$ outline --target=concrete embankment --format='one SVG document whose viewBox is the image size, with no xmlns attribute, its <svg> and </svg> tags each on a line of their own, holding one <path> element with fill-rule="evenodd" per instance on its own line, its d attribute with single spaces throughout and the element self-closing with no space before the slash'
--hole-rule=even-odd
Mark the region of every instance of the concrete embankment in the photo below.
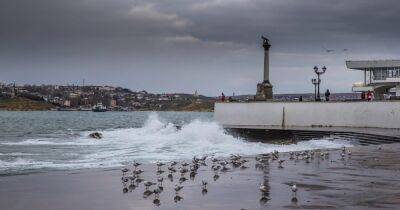
<svg viewBox="0 0 400 210">
<path fill-rule="evenodd" d="M 225 126 L 256 126 L 305 127 L 344 127 L 367 128 L 400 128 L 400 101 L 376 101 L 372 102 L 261 102 L 239 103 L 215 103 L 214 117 L 219 123 Z"/>
</svg>

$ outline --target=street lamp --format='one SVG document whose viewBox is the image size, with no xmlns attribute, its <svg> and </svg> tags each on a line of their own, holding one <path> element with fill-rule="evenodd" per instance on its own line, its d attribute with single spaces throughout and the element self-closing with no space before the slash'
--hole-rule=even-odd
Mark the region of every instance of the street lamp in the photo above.
<svg viewBox="0 0 400 210">
<path fill-rule="evenodd" d="M 318 81 L 316 78 L 313 78 L 311 81 L 314 86 L 314 99 L 316 102 L 317 98 L 317 86 L 319 82 Z"/>
<path fill-rule="evenodd" d="M 316 65 L 314 68 L 314 71 L 317 75 L 317 94 L 316 101 L 320 101 L 321 100 L 320 95 L 320 85 L 321 81 L 320 79 L 320 75 L 324 74 L 326 71 L 327 69 L 324 65 L 320 70 Z"/>
</svg>

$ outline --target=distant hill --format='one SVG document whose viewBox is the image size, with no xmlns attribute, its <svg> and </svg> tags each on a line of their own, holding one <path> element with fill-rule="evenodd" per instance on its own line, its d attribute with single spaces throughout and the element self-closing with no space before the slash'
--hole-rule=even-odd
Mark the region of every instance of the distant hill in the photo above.
<svg viewBox="0 0 400 210">
<path fill-rule="evenodd" d="M 25 98 L 17 97 L 18 98 L 0 99 L 0 110 L 17 111 L 38 111 L 51 110 L 55 106 L 45 101 L 38 101 Z"/>
</svg>

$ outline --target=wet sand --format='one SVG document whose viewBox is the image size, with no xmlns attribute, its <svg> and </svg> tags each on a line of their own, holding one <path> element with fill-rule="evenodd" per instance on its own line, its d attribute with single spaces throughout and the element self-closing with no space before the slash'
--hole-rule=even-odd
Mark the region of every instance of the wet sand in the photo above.
<svg viewBox="0 0 400 210">
<path fill-rule="evenodd" d="M 396 143 L 379 146 L 361 146 L 350 148 L 351 154 L 341 158 L 341 150 L 331 150 L 329 159 L 323 159 L 317 155 L 308 163 L 304 160 L 289 160 L 289 154 L 280 154 L 280 159 L 284 159 L 283 168 L 278 168 L 278 160 L 271 161 L 263 168 L 255 168 L 256 162 L 254 157 L 245 157 L 249 162 L 245 164 L 248 169 L 234 168 L 226 172 L 219 172 L 219 179 L 213 180 L 214 173 L 211 169 L 211 161 L 207 160 L 207 166 L 202 166 L 193 180 L 189 179 L 189 174 L 186 174 L 187 181 L 182 183 L 183 188 L 179 194 L 184 199 L 174 202 L 175 192 L 172 188 L 178 183 L 180 174 L 175 172 L 173 182 L 167 179 L 167 168 L 163 165 L 164 189 L 160 196 L 160 206 L 153 204 L 154 195 L 144 198 L 143 193 L 145 189 L 142 183 L 136 188 L 124 194 L 120 168 L 114 169 L 95 169 L 63 172 L 61 171 L 24 175 L 0 177 L 0 209 L 9 210 L 24 210 L 29 209 L 46 210 L 83 209 L 87 210 L 134 209 L 142 210 L 149 209 L 205 209 L 209 210 L 232 209 L 361 209 L 380 209 L 385 208 L 400 209 L 400 144 Z M 145 171 L 140 177 L 146 180 L 156 182 L 156 167 L 153 163 L 139 167 Z M 293 181 L 298 186 L 297 201 L 293 200 L 290 185 Z M 270 189 L 266 194 L 266 198 L 262 199 L 259 187 L 262 182 Z M 207 193 L 202 192 L 201 183 L 203 179 L 208 181 Z"/>
</svg>

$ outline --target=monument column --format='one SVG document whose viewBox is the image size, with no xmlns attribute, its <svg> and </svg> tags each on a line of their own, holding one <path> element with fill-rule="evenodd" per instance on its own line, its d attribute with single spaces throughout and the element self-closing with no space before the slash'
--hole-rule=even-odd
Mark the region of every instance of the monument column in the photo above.
<svg viewBox="0 0 400 210">
<path fill-rule="evenodd" d="M 263 101 L 269 100 L 273 98 L 273 94 L 272 90 L 273 86 L 270 84 L 269 77 L 269 50 L 271 46 L 268 39 L 266 37 L 262 36 L 263 43 L 262 45 L 264 49 L 264 73 L 263 82 L 258 84 L 257 85 L 257 92 L 254 100 Z"/>
</svg>

